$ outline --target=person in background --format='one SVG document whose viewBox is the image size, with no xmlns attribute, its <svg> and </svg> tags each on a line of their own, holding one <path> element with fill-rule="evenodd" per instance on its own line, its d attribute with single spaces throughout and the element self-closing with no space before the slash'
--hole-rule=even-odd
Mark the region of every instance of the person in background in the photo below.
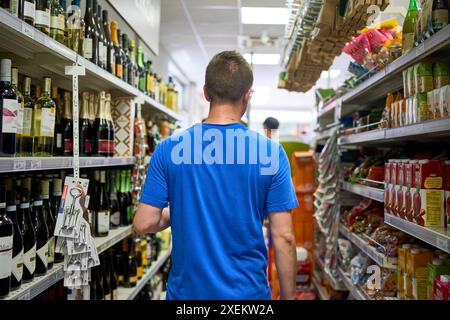
<svg viewBox="0 0 450 320">
<path fill-rule="evenodd" d="M 272 139 L 273 134 L 272 130 L 278 130 L 279 128 L 279 121 L 276 119 L 272 117 L 268 117 L 263 123 L 263 127 L 265 131 L 266 135 L 269 139 Z"/>
<path fill-rule="evenodd" d="M 133 224 L 137 234 L 155 233 L 172 226 L 172 264 L 167 287 L 167 300 L 218 299 L 268 300 L 272 298 L 266 272 L 267 264 L 267 255 L 262 226 L 268 216 L 280 286 L 280 299 L 294 299 L 296 284 L 296 246 L 290 210 L 297 207 L 298 203 L 291 179 L 289 161 L 283 148 L 276 142 L 243 126 L 240 121 L 246 110 L 252 95 L 253 76 L 252 69 L 242 55 L 234 51 L 226 51 L 216 55 L 210 62 L 206 71 L 204 95 L 210 106 L 209 118 L 176 136 L 166 139 L 158 145 L 152 157 Z M 265 165 L 261 155 L 255 163 L 243 161 L 225 162 L 223 158 L 249 158 L 250 145 L 259 145 L 259 150 L 270 148 L 276 168 L 269 173 L 261 170 Z M 216 160 L 221 154 L 220 163 L 203 160 L 194 164 L 198 157 L 202 159 L 213 143 L 210 139 L 203 137 L 209 135 L 219 136 L 223 143 L 223 152 L 215 151 Z M 179 161 L 180 144 L 188 147 L 182 150 L 182 157 L 188 161 Z M 247 143 L 234 143 L 243 133 Z M 232 151 L 235 156 L 228 157 Z M 170 213 L 167 207 L 170 201 Z"/>
</svg>

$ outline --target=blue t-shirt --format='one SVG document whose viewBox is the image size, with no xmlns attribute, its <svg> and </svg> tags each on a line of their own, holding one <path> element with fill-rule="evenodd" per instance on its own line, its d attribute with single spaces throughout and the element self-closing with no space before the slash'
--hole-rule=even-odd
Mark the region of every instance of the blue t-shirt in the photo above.
<svg viewBox="0 0 450 320">
<path fill-rule="evenodd" d="M 198 124 L 161 142 L 156 149 L 151 159 L 140 202 L 164 209 L 170 201 L 170 220 L 173 240 L 172 259 L 173 263 L 168 282 L 167 299 L 271 299 L 271 294 L 266 275 L 267 261 L 267 250 L 264 242 L 262 225 L 268 213 L 290 210 L 298 205 L 291 178 L 288 158 L 280 145 L 260 134 L 248 129 L 239 123 L 225 125 L 207 124 Z"/>
</svg>

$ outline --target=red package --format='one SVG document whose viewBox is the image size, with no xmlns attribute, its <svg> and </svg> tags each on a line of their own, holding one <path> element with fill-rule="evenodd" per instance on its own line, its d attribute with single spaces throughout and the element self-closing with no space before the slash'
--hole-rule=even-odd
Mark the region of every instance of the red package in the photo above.
<svg viewBox="0 0 450 320">
<path fill-rule="evenodd" d="M 398 160 L 392 160 L 391 165 L 391 171 L 390 173 L 391 181 L 389 201 L 390 201 L 389 206 L 390 210 L 392 214 L 397 215 L 396 204 L 396 195 L 397 175 Z"/>
<path fill-rule="evenodd" d="M 406 188 L 404 202 L 405 200 L 405 212 L 404 214 L 406 219 L 412 222 L 413 220 L 413 211 L 412 194 L 414 189 L 415 177 L 415 166 L 418 162 L 418 160 L 410 160 L 405 166 L 405 172 Z"/>
<path fill-rule="evenodd" d="M 385 175 L 384 194 L 384 204 L 386 212 L 390 213 L 391 212 L 389 204 L 390 187 L 391 183 L 390 178 L 391 166 L 391 162 L 389 159 L 389 162 L 385 163 Z"/>
<path fill-rule="evenodd" d="M 370 43 L 366 35 L 366 33 L 363 33 L 356 37 L 349 43 L 344 46 L 343 51 L 344 52 L 350 55 L 358 64 L 362 64 L 363 63 L 365 58 L 366 52 L 370 51 Z"/>
<path fill-rule="evenodd" d="M 383 45 L 388 39 L 385 35 L 378 30 L 374 29 L 370 29 L 365 33 L 369 43 L 370 47 L 370 52 L 372 52 L 377 53 Z"/>
</svg>

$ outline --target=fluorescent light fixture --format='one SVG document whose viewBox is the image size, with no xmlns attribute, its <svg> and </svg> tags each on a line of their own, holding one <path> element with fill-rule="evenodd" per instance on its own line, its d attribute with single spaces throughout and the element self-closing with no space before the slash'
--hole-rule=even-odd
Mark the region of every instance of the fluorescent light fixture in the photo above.
<svg viewBox="0 0 450 320">
<path fill-rule="evenodd" d="M 289 8 L 271 7 L 241 7 L 241 20 L 242 24 L 250 24 L 273 25 L 285 25 L 289 22 L 290 12 Z"/>
<path fill-rule="evenodd" d="M 338 77 L 341 73 L 341 71 L 336 69 L 332 69 L 328 71 L 323 71 L 321 74 L 321 78 L 324 79 L 328 79 L 328 77 L 331 77 L 329 78 L 334 79 Z"/>
<path fill-rule="evenodd" d="M 264 54 L 258 53 L 254 54 L 246 53 L 248 54 L 244 54 L 244 58 L 249 62 L 247 63 L 258 65 L 277 65 L 280 61 L 280 54 Z"/>
</svg>

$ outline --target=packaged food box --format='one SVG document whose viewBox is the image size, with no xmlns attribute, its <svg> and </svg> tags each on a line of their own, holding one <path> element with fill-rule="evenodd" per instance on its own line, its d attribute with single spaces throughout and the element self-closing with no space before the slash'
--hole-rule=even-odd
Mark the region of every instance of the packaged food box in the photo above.
<svg viewBox="0 0 450 320">
<path fill-rule="evenodd" d="M 443 260 L 434 258 L 428 265 L 427 268 L 428 281 L 427 284 L 427 297 L 428 301 L 433 299 L 434 287 L 434 280 L 442 275 L 450 274 L 450 265 L 445 264 Z"/>
<path fill-rule="evenodd" d="M 407 276 L 406 269 L 406 253 L 412 248 L 411 244 L 403 244 L 402 246 L 398 248 L 397 267 L 397 292 L 398 298 L 402 299 L 406 299 L 406 274 Z"/>
<path fill-rule="evenodd" d="M 391 214 L 397 215 L 396 206 L 396 193 L 397 173 L 398 160 L 394 159 L 393 159 L 391 163 L 390 174 L 391 180 L 389 202 L 389 206 Z"/>
<path fill-rule="evenodd" d="M 443 227 L 445 224 L 444 197 L 443 183 L 444 175 L 444 161 L 436 160 L 419 160 L 415 167 L 415 188 L 413 198 L 413 216 L 414 222 L 422 226 L 436 226 Z"/>
<path fill-rule="evenodd" d="M 408 160 L 403 159 L 398 162 L 397 169 L 397 179 L 396 200 L 396 209 L 397 213 L 401 218 L 405 219 L 405 213 L 404 215 L 405 210 L 404 203 L 404 193 L 406 192 L 405 175 L 405 165 L 410 161 Z"/>
<path fill-rule="evenodd" d="M 406 189 L 404 201 L 405 201 L 405 219 L 412 222 L 413 220 L 413 196 L 412 196 L 414 188 L 415 176 L 415 166 L 418 162 L 418 160 L 410 160 L 405 166 L 405 171 L 406 177 L 405 175 L 406 184 L 407 188 Z"/>
<path fill-rule="evenodd" d="M 446 160 L 448 161 L 445 161 L 445 185 L 444 190 L 445 194 L 445 198 L 446 218 L 446 226 L 450 226 L 450 160 Z"/>
<path fill-rule="evenodd" d="M 432 110 L 433 115 L 433 119 L 438 119 L 442 118 L 439 102 L 440 94 L 440 89 L 436 89 L 432 91 L 433 93 L 433 112 Z"/>
<path fill-rule="evenodd" d="M 405 97 L 409 97 L 410 95 L 410 90 L 408 78 L 409 77 L 408 73 L 409 69 L 406 69 L 402 71 L 403 80 L 404 96 Z"/>
<path fill-rule="evenodd" d="M 421 63 L 417 63 L 414 67 L 414 79 L 416 91 L 416 93 L 425 93 L 434 89 L 433 78 L 433 66 L 431 62 L 419 62 Z"/>
<path fill-rule="evenodd" d="M 440 88 L 444 86 L 449 85 L 449 78 L 450 72 L 449 63 L 447 62 L 435 62 L 433 66 L 433 72 L 434 88 Z"/>
<path fill-rule="evenodd" d="M 385 174 L 384 193 L 384 205 L 386 212 L 391 213 L 390 206 L 389 207 L 390 199 L 389 201 L 390 193 L 390 189 L 391 183 L 390 179 L 391 167 L 391 160 L 387 160 L 389 161 L 385 163 Z"/>
<path fill-rule="evenodd" d="M 428 110 L 427 118 L 424 120 L 429 119 L 434 119 L 434 92 L 432 91 L 428 92 L 427 93 L 427 112 Z"/>
<path fill-rule="evenodd" d="M 418 248 L 410 248 L 412 249 L 406 252 L 406 271 L 407 275 L 406 280 L 406 290 L 405 294 L 407 299 L 421 300 L 425 300 L 427 297 L 427 268 L 428 264 L 433 258 L 433 253 L 429 250 Z"/>
<path fill-rule="evenodd" d="M 409 92 L 410 96 L 415 95 L 417 92 L 415 82 L 415 70 L 414 66 L 412 66 L 408 68 L 407 76 L 408 74 L 408 80 Z"/>
<path fill-rule="evenodd" d="M 419 93 L 417 94 L 418 112 L 418 122 L 420 122 L 424 121 L 428 119 L 428 93 Z"/>
<path fill-rule="evenodd" d="M 450 86 L 446 85 L 436 90 L 439 90 L 439 110 L 441 117 L 445 118 L 449 116 L 450 114 L 450 100 L 449 102 L 450 95 Z"/>
<path fill-rule="evenodd" d="M 111 115 L 115 125 L 115 133 L 114 156 L 123 157 L 128 157 L 132 156 L 133 152 L 133 147 L 134 143 L 133 136 L 133 122 L 129 120 L 134 118 L 134 99 L 117 98 L 112 100 L 111 111 Z"/>
<path fill-rule="evenodd" d="M 450 275 L 441 275 L 439 278 L 435 279 L 434 292 L 434 300 L 450 300 Z"/>
</svg>

